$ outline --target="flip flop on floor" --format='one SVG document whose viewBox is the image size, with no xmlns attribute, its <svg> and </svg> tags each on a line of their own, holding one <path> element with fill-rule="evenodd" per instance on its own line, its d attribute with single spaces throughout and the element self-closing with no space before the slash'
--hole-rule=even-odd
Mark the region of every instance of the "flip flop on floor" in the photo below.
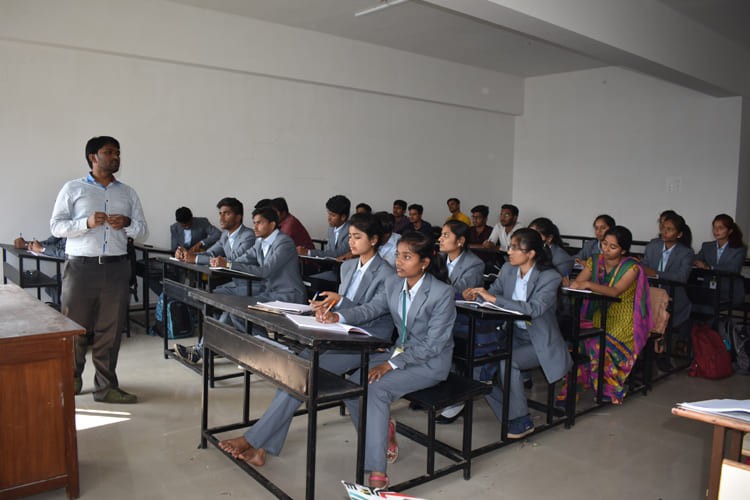
<svg viewBox="0 0 750 500">
<path fill-rule="evenodd" d="M 389 421 L 389 427 L 387 448 L 386 455 L 388 464 L 394 464 L 398 458 L 399 454 L 399 447 L 395 437 L 396 431 L 396 426 L 395 421 L 391 418 Z"/>
</svg>

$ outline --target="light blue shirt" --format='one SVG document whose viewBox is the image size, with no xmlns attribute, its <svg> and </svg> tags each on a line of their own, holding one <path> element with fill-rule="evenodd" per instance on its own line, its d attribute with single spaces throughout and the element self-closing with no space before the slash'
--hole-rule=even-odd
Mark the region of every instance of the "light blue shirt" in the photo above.
<svg viewBox="0 0 750 500">
<path fill-rule="evenodd" d="M 387 242 L 379 247 L 378 252 L 381 258 L 387 262 L 393 267 L 395 267 L 396 253 L 398 241 L 400 240 L 401 236 L 400 234 L 393 232 L 389 238 Z"/>
<path fill-rule="evenodd" d="M 127 253 L 127 238 L 140 239 L 146 236 L 147 226 L 142 207 L 138 196 L 134 189 L 127 185 L 115 180 L 106 187 L 96 182 L 90 172 L 87 177 L 68 181 L 59 192 L 54 206 L 50 222 L 50 229 L 54 236 L 67 239 L 65 252 L 71 256 L 119 256 Z M 87 220 L 90 215 L 97 211 L 112 215 L 119 214 L 130 218 L 131 224 L 121 230 L 113 230 L 108 223 L 92 228 L 87 228 Z"/>
<path fill-rule="evenodd" d="M 371 258 L 363 265 L 360 258 L 358 261 L 357 267 L 353 275 L 352 280 L 349 285 L 346 292 L 346 296 L 349 300 L 353 300 L 357 292 L 361 282 L 364 274 L 374 259 Z"/>
<path fill-rule="evenodd" d="M 511 299 L 526 302 L 527 300 L 527 293 L 528 283 L 531 276 L 535 269 L 533 266 L 522 278 L 520 268 L 517 271 L 517 275 L 514 290 Z M 526 331 L 527 327 L 526 322 L 520 320 L 515 322 L 515 326 Z"/>
<path fill-rule="evenodd" d="M 270 247 L 273 243 L 279 233 L 279 229 L 275 229 L 268 237 L 261 239 L 261 250 L 263 254 L 264 260 L 267 255 L 268 251 Z"/>
<path fill-rule="evenodd" d="M 448 258 L 446 260 L 449 278 L 452 277 L 453 271 L 457 262 L 458 262 L 463 255 L 463 252 L 459 254 L 459 255 L 456 259 L 452 261 Z"/>
<path fill-rule="evenodd" d="M 192 229 L 184 229 L 184 243 L 186 247 L 188 247 L 192 246 Z"/>
<path fill-rule="evenodd" d="M 404 312 L 408 319 L 408 313 L 412 304 L 413 300 L 422 284 L 424 280 L 424 274 L 415 285 L 410 289 L 408 289 L 406 278 L 404 282 L 401 293 L 399 297 L 399 304 L 398 313 L 403 322 L 398 326 L 399 336 L 404 335 L 404 344 L 406 339 L 407 334 L 402 334 L 401 330 L 407 326 L 407 321 L 404 316 Z M 404 293 L 406 296 L 405 312 L 402 303 Z M 389 363 L 394 370 L 397 369 L 397 365 L 389 360 Z"/>
<path fill-rule="evenodd" d="M 664 243 L 662 249 L 662 254 L 658 266 L 657 271 L 662 272 L 664 271 L 668 263 L 669 258 L 673 249 L 674 249 L 676 245 L 673 245 L 670 249 L 666 249 L 666 245 Z"/>
<path fill-rule="evenodd" d="M 716 261 L 718 265 L 721 258 L 721 257 L 728 245 L 728 240 L 724 245 L 720 246 L 719 247 L 718 240 L 716 244 L 717 246 L 717 257 Z"/>
</svg>

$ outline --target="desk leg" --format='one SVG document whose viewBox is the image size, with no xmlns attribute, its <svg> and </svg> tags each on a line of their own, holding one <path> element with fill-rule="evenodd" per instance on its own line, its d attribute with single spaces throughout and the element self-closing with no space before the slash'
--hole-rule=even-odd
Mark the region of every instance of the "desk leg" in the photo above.
<svg viewBox="0 0 750 500">
<path fill-rule="evenodd" d="M 144 326 L 146 334 L 149 334 L 150 317 L 149 319 L 150 311 L 150 291 L 149 284 L 150 286 L 149 269 L 149 255 L 147 250 L 143 250 L 143 259 L 144 271 L 142 279 L 143 307 L 145 313 Z"/>
<path fill-rule="evenodd" d="M 312 350 L 312 365 L 309 374 L 309 380 L 308 385 L 310 396 L 308 407 L 308 432 L 307 455 L 306 478 L 306 490 L 305 499 L 312 500 L 314 496 L 315 487 L 316 449 L 317 414 L 318 394 L 319 364 L 319 350 Z"/>
<path fill-rule="evenodd" d="M 368 390 L 369 352 L 363 351 L 361 355 L 360 385 L 363 389 L 359 404 L 359 420 L 357 428 L 357 445 L 356 468 L 356 482 L 359 484 L 364 484 L 364 461 L 365 439 L 366 414 Z"/>
<path fill-rule="evenodd" d="M 205 433 L 207 429 L 208 413 L 209 381 L 208 370 L 204 369 L 202 375 L 202 381 L 203 385 L 202 390 L 202 403 L 201 426 L 201 435 L 199 448 L 204 449 L 207 447 L 207 440 L 205 436 Z M 210 350 L 204 346 L 203 355 L 204 360 L 209 359 L 212 354 Z"/>
<path fill-rule="evenodd" d="M 509 395 L 512 357 L 514 326 L 513 322 L 509 320 L 505 323 L 509 326 L 506 329 L 506 333 L 507 337 L 506 342 L 508 353 L 505 363 L 505 367 L 502 384 L 503 396 L 503 403 L 501 429 L 501 441 L 507 441 L 509 408 Z"/>
<path fill-rule="evenodd" d="M 251 372 L 245 369 L 244 374 L 244 383 L 243 406 L 243 423 L 248 426 L 250 425 L 249 415 L 250 397 L 250 380 Z"/>
</svg>

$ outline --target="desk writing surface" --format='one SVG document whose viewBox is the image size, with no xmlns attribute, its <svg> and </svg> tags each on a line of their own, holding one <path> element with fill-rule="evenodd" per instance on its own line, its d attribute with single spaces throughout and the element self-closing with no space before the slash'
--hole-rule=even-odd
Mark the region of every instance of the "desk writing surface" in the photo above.
<svg viewBox="0 0 750 500">
<path fill-rule="evenodd" d="M 303 345 L 311 347 L 322 346 L 329 348 L 344 348 L 355 345 L 365 345 L 372 349 L 390 346 L 390 342 L 385 341 L 376 337 L 342 334 L 299 328 L 290 320 L 282 315 L 249 309 L 247 305 L 253 305 L 258 301 L 252 296 L 238 296 L 210 293 L 199 290 L 189 290 L 189 296 L 206 304 L 228 312 L 274 332 L 279 333 Z"/>
<path fill-rule="evenodd" d="M 0 285 L 0 341 L 36 335 L 42 336 L 69 335 L 70 333 L 79 334 L 85 333 L 85 329 L 81 326 L 33 297 L 16 285 Z"/>
<path fill-rule="evenodd" d="M 711 424 L 738 430 L 745 433 L 750 432 L 750 422 L 740 419 L 718 414 L 707 413 L 679 407 L 673 407 L 671 411 L 674 415 Z"/>
<path fill-rule="evenodd" d="M 0 244 L 0 248 L 4 249 L 9 253 L 18 257 L 28 258 L 32 259 L 36 259 L 44 261 L 61 262 L 65 260 L 64 257 L 57 257 L 43 254 L 39 253 L 34 253 L 30 252 L 25 249 L 21 249 L 17 248 L 12 244 Z"/>
<path fill-rule="evenodd" d="M 174 253 L 171 249 L 165 248 L 156 247 L 152 245 L 144 243 L 135 242 L 133 245 L 135 249 L 139 250 L 144 251 L 162 254 L 168 254 L 170 255 Z"/>
</svg>

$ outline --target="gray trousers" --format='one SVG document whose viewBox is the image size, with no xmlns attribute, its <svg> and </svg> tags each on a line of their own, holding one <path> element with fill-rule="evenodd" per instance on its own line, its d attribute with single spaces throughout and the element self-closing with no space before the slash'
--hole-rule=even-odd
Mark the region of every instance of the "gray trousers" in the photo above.
<svg viewBox="0 0 750 500">
<path fill-rule="evenodd" d="M 282 390 L 278 389 L 273 400 L 268 408 L 261 417 L 244 435 L 246 441 L 256 448 L 262 448 L 272 455 L 279 455 L 282 449 L 295 412 L 301 406 L 302 402 Z M 320 355 L 319 362 L 320 367 L 335 374 L 340 375 L 360 366 L 361 356 L 359 352 L 354 353 L 342 352 L 325 352 Z M 309 359 L 309 353 L 304 350 L 300 356 Z"/>
<path fill-rule="evenodd" d="M 387 461 L 386 457 L 390 409 L 392 402 L 399 399 L 405 394 L 432 386 L 440 382 L 439 378 L 423 376 L 425 370 L 421 365 L 413 368 L 396 369 L 387 373 L 377 382 L 370 384 L 368 390 L 367 417 L 365 435 L 365 460 L 364 469 L 368 472 L 386 472 Z M 344 401 L 356 428 L 359 421 L 359 399 L 353 399 Z M 391 358 L 392 350 L 382 353 L 378 353 L 370 357 L 370 367 L 375 367 Z M 360 369 L 350 377 L 354 380 L 359 381 Z"/>
<path fill-rule="evenodd" d="M 508 416 L 509 420 L 525 416 L 529 413 L 528 407 L 523 385 L 522 370 L 528 370 L 539 366 L 539 360 L 527 333 L 514 333 L 514 345 L 512 353 L 509 388 L 509 411 Z M 496 385 L 485 399 L 495 414 L 498 420 L 502 421 L 503 393 L 501 385 Z M 505 372 L 505 361 L 501 361 L 499 369 L 500 380 L 502 384 Z"/>
<path fill-rule="evenodd" d="M 126 260 L 107 264 L 88 263 L 70 260 L 65 263 L 62 284 L 62 313 L 85 328 L 87 332 L 94 332 L 94 342 L 92 348 L 93 363 L 96 370 L 94 398 L 103 397 L 109 389 L 118 387 L 116 369 L 122 333 L 125 323 L 129 299 L 130 262 Z M 74 375 L 79 378 L 83 372 L 88 344 L 86 336 L 79 336 L 74 341 L 75 361 Z"/>
</svg>

